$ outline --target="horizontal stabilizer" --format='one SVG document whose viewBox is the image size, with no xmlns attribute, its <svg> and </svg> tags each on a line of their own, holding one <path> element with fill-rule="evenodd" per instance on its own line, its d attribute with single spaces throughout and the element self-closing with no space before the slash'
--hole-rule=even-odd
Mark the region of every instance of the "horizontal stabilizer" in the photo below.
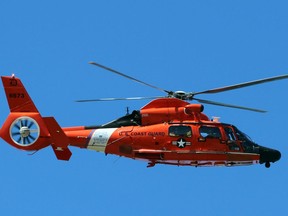
<svg viewBox="0 0 288 216">
<path fill-rule="evenodd" d="M 51 137 L 52 144 L 51 144 L 53 149 L 56 156 L 59 160 L 69 160 L 72 154 L 70 150 L 68 149 L 69 141 L 68 137 L 66 135 L 62 129 L 53 117 L 44 117 L 43 119 L 47 127 Z"/>
<path fill-rule="evenodd" d="M 58 147 L 52 144 L 52 147 L 55 154 L 58 160 L 64 160 L 68 161 L 70 158 L 72 154 L 70 150 L 68 148 L 64 148 Z"/>
</svg>

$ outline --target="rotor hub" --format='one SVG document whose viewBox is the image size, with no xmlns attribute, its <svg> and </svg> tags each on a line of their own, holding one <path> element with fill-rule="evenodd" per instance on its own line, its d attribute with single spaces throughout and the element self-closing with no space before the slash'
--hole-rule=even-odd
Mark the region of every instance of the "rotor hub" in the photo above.
<svg viewBox="0 0 288 216">
<path fill-rule="evenodd" d="M 20 135 L 24 138 L 29 136 L 30 134 L 30 129 L 26 126 L 22 126 L 24 127 L 21 127 L 19 131 Z"/>
<path fill-rule="evenodd" d="M 191 100 L 193 99 L 193 95 L 190 93 L 188 93 L 184 91 L 176 91 L 173 93 L 173 97 L 178 99 L 185 100 Z"/>
<path fill-rule="evenodd" d="M 186 94 L 187 96 L 186 92 L 182 91 L 176 91 L 173 93 L 173 97 L 178 98 L 176 99 L 186 100 Z"/>
</svg>

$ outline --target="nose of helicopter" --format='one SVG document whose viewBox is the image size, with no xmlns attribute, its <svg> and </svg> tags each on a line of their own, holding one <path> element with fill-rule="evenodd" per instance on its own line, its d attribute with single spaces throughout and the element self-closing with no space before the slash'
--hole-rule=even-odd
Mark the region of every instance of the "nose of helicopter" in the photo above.
<svg viewBox="0 0 288 216">
<path fill-rule="evenodd" d="M 268 169 L 270 166 L 270 162 L 274 162 L 273 163 L 277 161 L 281 158 L 281 154 L 280 151 L 272 149 L 265 147 L 260 146 L 259 150 L 260 156 L 260 162 L 261 164 L 265 163 L 265 165 Z"/>
</svg>

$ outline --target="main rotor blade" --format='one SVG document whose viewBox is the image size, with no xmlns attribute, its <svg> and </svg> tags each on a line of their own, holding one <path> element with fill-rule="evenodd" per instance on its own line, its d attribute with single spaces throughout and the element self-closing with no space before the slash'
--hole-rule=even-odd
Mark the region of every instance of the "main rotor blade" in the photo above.
<svg viewBox="0 0 288 216">
<path fill-rule="evenodd" d="M 252 108 L 246 107 L 235 105 L 227 104 L 213 101 L 200 99 L 194 98 L 193 99 L 201 103 L 203 103 L 213 105 L 226 107 L 239 109 L 251 111 L 263 113 L 267 112 L 268 111 Z"/>
<path fill-rule="evenodd" d="M 157 96 L 153 97 L 137 97 L 121 98 L 105 98 L 95 99 L 79 100 L 74 101 L 76 102 L 90 102 L 105 101 L 111 101 L 126 100 L 148 100 L 160 98 L 164 98 L 161 96 Z"/>
<path fill-rule="evenodd" d="M 97 63 L 95 62 L 89 62 L 89 64 L 97 66 L 101 68 L 109 71 L 124 77 L 136 82 L 137 82 L 150 87 L 169 94 L 171 93 L 171 91 L 165 90 L 156 86 L 152 85 L 137 79 L 122 73 L 113 69 Z"/>
<path fill-rule="evenodd" d="M 248 82 L 246 82 L 234 85 L 223 87 L 212 89 L 200 92 L 193 93 L 193 95 L 204 94 L 210 94 L 222 92 L 236 89 L 250 86 L 260 84 L 267 82 L 269 82 L 283 79 L 287 79 L 288 77 L 287 73 L 286 75 L 277 76 L 269 78 L 262 79 Z"/>
</svg>

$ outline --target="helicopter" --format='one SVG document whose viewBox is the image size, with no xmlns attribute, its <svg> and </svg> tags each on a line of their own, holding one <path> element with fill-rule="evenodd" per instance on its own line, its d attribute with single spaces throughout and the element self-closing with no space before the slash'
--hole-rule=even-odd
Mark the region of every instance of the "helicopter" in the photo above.
<svg viewBox="0 0 288 216">
<path fill-rule="evenodd" d="M 118 98 L 107 98 L 80 100 L 76 102 L 128 100 L 136 100 L 151 99 L 151 101 L 141 108 L 105 124 L 92 126 L 83 126 L 61 127 L 54 117 L 43 117 L 38 110 L 20 79 L 14 76 L 1 76 L 10 112 L 0 131 L 0 137 L 12 146 L 18 149 L 35 152 L 51 145 L 57 159 L 68 161 L 72 154 L 69 146 L 93 150 L 100 152 L 143 161 L 147 162 L 147 167 L 152 167 L 158 164 L 182 166 L 207 167 L 223 166 L 228 167 L 241 166 L 257 164 L 265 164 L 266 169 L 281 158 L 281 153 L 277 150 L 259 145 L 254 142 L 243 132 L 234 125 L 220 122 L 218 118 L 209 119 L 207 115 L 203 113 L 204 109 L 203 104 L 208 104 L 264 113 L 264 110 L 201 99 L 194 97 L 203 94 L 213 94 L 278 80 L 287 79 L 288 75 L 283 75 L 197 92 L 173 91 L 163 89 L 132 77 L 118 71 L 95 62 L 90 62 L 90 64 L 165 93 L 166 96 Z M 198 101 L 198 104 L 187 102 L 193 100 Z"/>
</svg>

